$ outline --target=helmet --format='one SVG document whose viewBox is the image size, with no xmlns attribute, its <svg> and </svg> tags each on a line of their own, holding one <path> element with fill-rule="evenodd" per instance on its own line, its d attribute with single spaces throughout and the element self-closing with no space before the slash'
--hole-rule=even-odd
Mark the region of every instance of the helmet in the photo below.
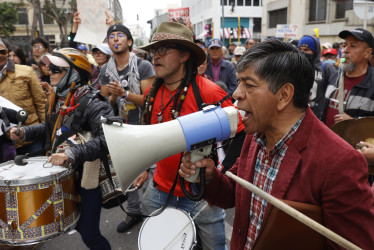
<svg viewBox="0 0 374 250">
<path fill-rule="evenodd" d="M 69 64 L 74 68 L 79 71 L 78 72 L 84 76 L 82 80 L 86 80 L 86 85 L 91 78 L 92 74 L 92 67 L 87 58 L 84 54 L 77 50 L 73 48 L 63 48 L 54 53 L 55 56 L 58 56 L 63 58 L 68 61 Z"/>
</svg>

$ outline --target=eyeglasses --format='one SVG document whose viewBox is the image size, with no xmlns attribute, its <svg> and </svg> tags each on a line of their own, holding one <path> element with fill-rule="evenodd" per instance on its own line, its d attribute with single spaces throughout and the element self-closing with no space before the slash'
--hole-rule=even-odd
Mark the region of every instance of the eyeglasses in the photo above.
<svg viewBox="0 0 374 250">
<path fill-rule="evenodd" d="M 150 51 L 150 55 L 153 57 L 155 54 L 157 52 L 159 56 L 163 56 L 165 55 L 167 50 L 170 49 L 181 49 L 178 47 L 174 47 L 166 45 L 162 45 L 162 46 L 155 48 L 151 48 Z"/>
<path fill-rule="evenodd" d="M 123 33 L 119 33 L 116 35 L 114 34 L 110 34 L 109 37 L 109 39 L 113 39 L 117 36 L 117 38 L 122 38 L 126 35 Z"/>
<path fill-rule="evenodd" d="M 99 51 L 96 51 L 92 53 L 94 56 L 97 55 L 105 55 L 102 51 L 98 50 Z"/>
<path fill-rule="evenodd" d="M 7 54 L 7 50 L 5 49 L 0 49 L 0 55 L 6 55 Z"/>
<path fill-rule="evenodd" d="M 49 64 L 49 70 L 54 74 L 58 74 L 63 72 L 61 71 L 66 71 L 66 69 L 61 67 L 55 66 L 57 65 Z"/>
<path fill-rule="evenodd" d="M 33 48 L 36 49 L 42 49 L 45 47 L 42 45 L 34 45 Z"/>
<path fill-rule="evenodd" d="M 40 62 L 39 65 L 42 67 L 48 66 L 43 62 Z"/>
</svg>

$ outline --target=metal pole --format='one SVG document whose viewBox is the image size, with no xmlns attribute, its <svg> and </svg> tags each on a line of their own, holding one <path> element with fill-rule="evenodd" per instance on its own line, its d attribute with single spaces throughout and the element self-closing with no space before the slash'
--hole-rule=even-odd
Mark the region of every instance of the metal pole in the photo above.
<svg viewBox="0 0 374 250">
<path fill-rule="evenodd" d="M 40 36 L 44 36 L 43 28 L 41 10 L 40 4 L 40 0 L 37 0 L 38 10 L 39 27 L 39 34 Z"/>
<path fill-rule="evenodd" d="M 224 0 L 221 0 L 222 10 L 222 42 L 224 43 L 225 38 L 224 35 L 225 35 L 224 31 L 225 27 L 224 22 Z"/>
</svg>

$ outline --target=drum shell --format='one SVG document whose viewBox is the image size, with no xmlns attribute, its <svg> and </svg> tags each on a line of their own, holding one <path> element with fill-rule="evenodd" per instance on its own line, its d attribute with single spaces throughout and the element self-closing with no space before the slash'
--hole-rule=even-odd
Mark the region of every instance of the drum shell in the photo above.
<svg viewBox="0 0 374 250">
<path fill-rule="evenodd" d="M 76 175 L 74 171 L 66 169 L 46 176 L 14 180 L 0 180 L 0 241 L 6 244 L 23 245 L 31 244 L 46 240 L 65 232 L 75 226 L 79 218 L 78 201 L 78 197 L 76 193 L 75 178 Z M 26 160 L 34 164 L 36 162 L 45 163 L 48 159 L 45 157 L 37 157 Z M 0 169 L 6 165 L 0 164 Z M 6 164 L 13 164 L 13 162 L 9 162 Z"/>
</svg>

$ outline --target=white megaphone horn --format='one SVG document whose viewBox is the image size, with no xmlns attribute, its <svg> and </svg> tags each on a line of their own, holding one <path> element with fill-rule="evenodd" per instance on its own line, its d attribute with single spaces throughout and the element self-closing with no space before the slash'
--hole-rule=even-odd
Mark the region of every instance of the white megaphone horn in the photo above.
<svg viewBox="0 0 374 250">
<path fill-rule="evenodd" d="M 193 162 L 204 157 L 203 153 L 199 155 L 201 149 L 214 143 L 228 139 L 235 136 L 239 119 L 236 107 L 227 107 L 223 108 L 211 105 L 206 107 L 201 111 L 179 117 L 174 120 L 159 124 L 149 125 L 133 125 L 116 123 L 110 124 L 103 123 L 103 129 L 114 169 L 118 177 L 121 187 L 125 191 L 140 174 L 159 161 L 175 154 L 186 151 L 191 151 L 195 152 L 197 156 L 191 160 Z"/>
</svg>

